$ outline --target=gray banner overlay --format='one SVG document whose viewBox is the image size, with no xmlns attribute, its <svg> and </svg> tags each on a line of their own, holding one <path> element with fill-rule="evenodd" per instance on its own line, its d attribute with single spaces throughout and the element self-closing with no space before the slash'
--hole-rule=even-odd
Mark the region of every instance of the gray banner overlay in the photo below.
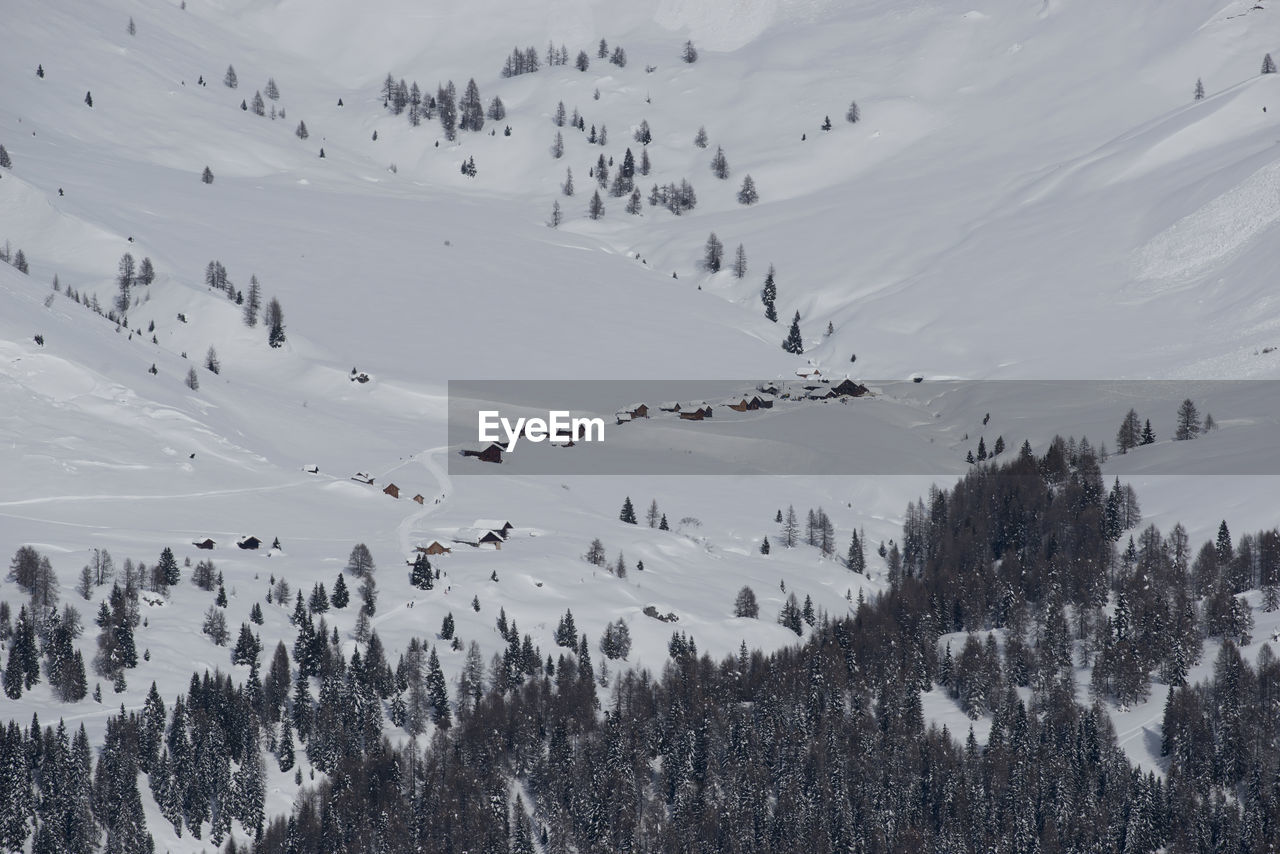
<svg viewBox="0 0 1280 854">
<path fill-rule="evenodd" d="M 1280 381 L 1049 381 L 861 380 L 819 372 L 771 380 L 449 381 L 449 471 L 451 475 L 955 475 L 982 461 L 1007 461 L 1028 441 L 1039 456 L 1055 436 L 1087 438 L 1094 451 L 1107 450 L 1102 466 L 1107 475 L 1280 475 Z M 1149 421 L 1154 440 L 1119 453 L 1117 437 L 1131 409 L 1144 430 Z"/>
</svg>

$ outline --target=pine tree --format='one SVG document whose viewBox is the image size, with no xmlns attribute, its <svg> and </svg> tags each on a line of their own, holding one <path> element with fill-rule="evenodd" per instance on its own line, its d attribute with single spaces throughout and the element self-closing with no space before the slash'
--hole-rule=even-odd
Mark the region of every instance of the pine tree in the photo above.
<svg viewBox="0 0 1280 854">
<path fill-rule="evenodd" d="M 0 168 L 12 168 L 12 161 L 8 152 L 2 144 L 0 144 Z"/>
<path fill-rule="evenodd" d="M 860 119 L 860 111 L 856 101 L 851 101 L 850 105 L 846 113 L 846 120 L 850 123 L 857 123 Z"/>
<path fill-rule="evenodd" d="M 484 107 L 474 77 L 468 83 L 462 98 L 459 103 L 459 129 L 476 132 L 482 130 L 484 122 Z"/>
<path fill-rule="evenodd" d="M 91 108 L 95 105 L 92 98 L 91 91 L 87 91 L 84 99 L 84 103 Z"/>
<path fill-rule="evenodd" d="M 256 115 L 261 116 L 265 116 L 265 103 L 260 91 L 256 91 L 251 102 L 251 111 Z"/>
<path fill-rule="evenodd" d="M 1276 66 L 1269 52 L 1264 57 L 1261 70 L 1261 74 L 1271 74 L 1276 73 Z"/>
<path fill-rule="evenodd" d="M 734 608 L 734 617 L 758 619 L 759 609 L 755 594 L 749 586 L 745 586 L 740 589 L 735 599 Z"/>
<path fill-rule="evenodd" d="M 434 589 L 434 573 L 427 557 L 424 553 L 419 552 L 413 563 L 409 582 L 418 589 L 427 590 Z"/>
<path fill-rule="evenodd" d="M 269 78 L 266 84 L 265 89 L 266 97 L 274 101 L 279 100 L 280 94 L 278 87 L 274 78 Z"/>
<path fill-rule="evenodd" d="M 215 348 L 211 345 L 206 353 L 205 366 L 210 372 L 216 375 L 220 373 L 220 362 L 217 356 Z"/>
<path fill-rule="evenodd" d="M 433 646 L 428 663 L 427 688 L 433 721 L 441 728 L 448 728 L 451 724 L 451 715 L 446 684 L 436 651 Z"/>
<path fill-rule="evenodd" d="M 747 260 L 744 246 L 740 243 L 736 250 L 734 263 L 732 268 L 734 276 L 739 279 L 744 278 L 747 271 Z"/>
<path fill-rule="evenodd" d="M 638 172 L 643 176 L 648 176 L 652 168 L 647 148 L 642 150 L 640 161 L 638 167 Z"/>
<path fill-rule="evenodd" d="M 829 115 L 824 117 L 824 121 L 820 127 L 824 131 L 830 131 L 833 126 L 831 121 Z"/>
<path fill-rule="evenodd" d="M 575 66 L 580 72 L 584 72 L 589 68 L 590 60 L 585 51 L 580 51 L 576 57 Z"/>
<path fill-rule="evenodd" d="M 633 525 L 637 524 L 637 517 L 633 505 L 629 496 L 626 496 L 620 514 L 620 521 Z"/>
<path fill-rule="evenodd" d="M 1156 438 L 1149 419 L 1147 419 L 1143 428 L 1139 442 L 1139 445 L 1146 445 L 1153 444 L 1156 440 Z"/>
<path fill-rule="evenodd" d="M 256 327 L 261 306 L 261 288 L 255 274 L 250 280 L 250 285 L 243 309 L 243 318 L 245 325 L 251 328 Z"/>
<path fill-rule="evenodd" d="M 271 348 L 280 348 L 286 340 L 283 311 L 278 300 L 273 297 L 268 304 L 264 318 L 264 323 L 269 327 L 268 342 Z"/>
<path fill-rule="evenodd" d="M 238 88 L 238 79 L 233 66 L 229 65 L 223 79 L 224 85 L 232 89 Z"/>
<path fill-rule="evenodd" d="M 708 144 L 708 136 L 705 127 L 700 127 L 695 136 L 694 143 L 698 148 L 706 148 Z"/>
<path fill-rule="evenodd" d="M 771 264 L 767 273 L 764 283 L 761 295 L 762 301 L 765 307 L 765 314 L 766 318 L 773 322 L 777 322 L 777 316 L 775 303 L 777 294 L 775 279 L 775 267 Z"/>
<path fill-rule="evenodd" d="M 590 201 L 588 211 L 589 217 L 593 220 L 597 220 L 603 217 L 605 211 L 605 207 L 598 190 L 597 190 Z"/>
<path fill-rule="evenodd" d="M 707 270 L 712 273 L 716 273 L 720 271 L 723 254 L 723 245 L 714 232 L 712 232 L 706 242 L 704 256 L 704 264 Z"/>
<path fill-rule="evenodd" d="M 798 541 L 798 525 L 796 515 L 793 506 L 789 506 L 781 528 L 783 544 L 785 548 L 794 548 Z"/>
<path fill-rule="evenodd" d="M 749 174 L 744 177 L 742 186 L 737 195 L 737 199 L 740 204 L 749 206 L 756 203 L 759 199 L 758 193 L 752 178 Z"/>
<path fill-rule="evenodd" d="M 554 201 L 550 219 L 548 225 L 553 228 L 557 228 L 562 223 L 563 217 L 560 205 L 558 200 Z"/>
<path fill-rule="evenodd" d="M 505 106 L 500 97 L 495 96 L 491 101 L 487 111 L 487 117 L 492 120 L 499 121 L 505 119 L 506 115 Z"/>
<path fill-rule="evenodd" d="M 761 555 L 766 555 L 770 554 L 771 548 L 767 535 L 762 540 L 759 550 Z"/>
<path fill-rule="evenodd" d="M 686 41 L 681 53 L 681 57 L 684 62 L 688 64 L 692 64 L 696 62 L 698 58 L 698 53 L 691 41 Z"/>
<path fill-rule="evenodd" d="M 1116 444 L 1119 453 L 1124 454 L 1139 444 L 1142 439 L 1142 426 L 1135 409 L 1130 409 L 1123 420 L 1116 437 Z"/>
<path fill-rule="evenodd" d="M 1194 91 L 1194 100 L 1197 101 L 1203 100 L 1205 96 L 1205 89 L 1202 80 L 1198 77 Z"/>
<path fill-rule="evenodd" d="M 558 159 L 562 157 L 564 153 L 564 144 L 562 134 L 561 132 L 557 131 L 551 149 L 551 153 L 554 159 Z M 571 195 L 570 193 L 566 193 L 566 195 Z"/>
<path fill-rule="evenodd" d="M 723 180 L 728 178 L 730 173 L 728 162 L 722 148 L 718 146 L 715 154 L 712 159 L 710 168 L 713 174 L 718 178 Z"/>
<path fill-rule="evenodd" d="M 206 166 L 203 171 L 201 177 L 202 182 L 206 184 L 212 184 L 214 181 L 214 176 L 210 168 Z"/>
<path fill-rule="evenodd" d="M 1190 440 L 1197 438 L 1201 430 L 1199 414 L 1194 402 L 1188 398 L 1183 401 L 1178 410 L 1177 417 L 1177 425 L 1175 433 L 1175 440 L 1181 441 Z"/>
<path fill-rule="evenodd" d="M 452 141 L 456 139 L 458 116 L 458 110 L 456 100 L 456 92 L 453 82 L 449 81 L 445 87 L 439 88 L 436 96 L 438 117 L 442 129 L 447 140 Z"/>
<path fill-rule="evenodd" d="M 669 526 L 665 514 L 663 514 L 658 525 L 658 529 L 664 531 L 669 531 Z"/>
<path fill-rule="evenodd" d="M 788 353 L 801 354 L 804 352 L 802 339 L 799 327 L 800 316 L 798 310 L 795 315 L 786 339 L 782 342 L 782 349 Z"/>
</svg>

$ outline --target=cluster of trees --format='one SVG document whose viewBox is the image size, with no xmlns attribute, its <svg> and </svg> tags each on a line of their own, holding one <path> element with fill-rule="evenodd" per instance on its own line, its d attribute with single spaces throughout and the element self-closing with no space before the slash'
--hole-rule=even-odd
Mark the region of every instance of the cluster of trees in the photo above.
<svg viewBox="0 0 1280 854">
<path fill-rule="evenodd" d="M 242 318 L 246 326 L 253 328 L 260 322 L 268 329 L 268 344 L 273 348 L 280 348 L 286 340 L 283 309 L 277 298 L 272 297 L 263 309 L 261 286 L 255 275 L 251 275 L 248 294 L 236 288 L 229 278 L 225 267 L 220 261 L 211 260 L 206 267 L 205 282 L 210 289 L 226 292 L 228 299 L 243 307 Z M 219 373 L 220 365 L 212 345 L 206 359 L 206 367 L 215 374 Z"/>
<path fill-rule="evenodd" d="M 25 274 L 29 274 L 29 264 L 24 252 L 21 248 L 16 250 L 12 250 L 8 241 L 6 241 L 4 246 L 0 250 L 0 261 L 10 264 L 20 272 Z"/>
<path fill-rule="evenodd" d="M 500 120 L 506 117 L 505 106 L 499 97 L 492 98 L 486 109 L 474 78 L 469 80 L 460 99 L 452 79 L 439 88 L 435 95 L 424 93 L 415 80 L 411 85 L 403 79 L 397 80 L 388 72 L 380 91 L 385 107 L 394 115 L 406 114 L 410 125 L 417 127 L 424 120 L 438 119 L 446 139 L 455 141 L 458 130 L 476 132 L 482 131 L 486 118 Z M 297 133 L 300 138 L 306 138 L 305 126 L 300 125 Z M 378 139 L 375 131 L 373 139 Z"/>
<path fill-rule="evenodd" d="M 1142 422 L 1135 409 L 1130 409 L 1125 416 L 1117 433 L 1116 440 L 1117 451 L 1122 454 L 1138 446 L 1152 444 L 1157 440 L 1149 418 Z M 1202 421 L 1198 408 L 1194 402 L 1188 398 L 1179 405 L 1176 415 L 1174 438 L 1179 441 L 1191 440 L 1214 429 L 1216 424 L 1211 414 L 1206 413 Z"/>
</svg>

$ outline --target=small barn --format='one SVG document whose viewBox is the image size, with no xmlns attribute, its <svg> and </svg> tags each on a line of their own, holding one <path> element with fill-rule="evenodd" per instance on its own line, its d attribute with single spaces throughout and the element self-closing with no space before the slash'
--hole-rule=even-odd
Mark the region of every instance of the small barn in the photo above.
<svg viewBox="0 0 1280 854">
<path fill-rule="evenodd" d="M 649 409 L 647 405 L 643 403 L 636 403 L 628 407 L 624 410 L 634 418 L 649 418 Z"/>
<path fill-rule="evenodd" d="M 261 540 L 253 535 L 237 541 L 237 545 L 240 549 L 247 550 L 257 550 L 261 545 Z"/>
<path fill-rule="evenodd" d="M 514 526 L 508 521 L 499 519 L 479 519 L 474 522 L 473 527 L 480 530 L 490 530 L 500 535 L 504 540 L 508 538 L 511 531 L 514 530 Z"/>
<path fill-rule="evenodd" d="M 770 409 L 774 406 L 774 401 L 772 397 L 762 397 L 757 395 L 752 397 L 749 403 L 748 408 L 752 410 L 766 409 Z"/>
<path fill-rule="evenodd" d="M 351 480 L 367 485 L 372 485 L 374 482 L 374 478 L 369 474 L 362 472 L 356 472 L 351 478 Z"/>
<path fill-rule="evenodd" d="M 750 403 L 746 398 L 735 398 L 725 402 L 725 405 L 732 410 L 739 412 L 743 412 L 747 411 L 751 408 Z"/>
<path fill-rule="evenodd" d="M 432 556 L 451 553 L 452 549 L 440 543 L 437 539 L 426 546 L 420 546 L 415 549 L 417 552 Z"/>
<path fill-rule="evenodd" d="M 420 505 L 424 504 L 425 498 L 421 493 L 414 495 L 412 500 Z"/>
<path fill-rule="evenodd" d="M 303 467 L 304 472 L 311 474 L 319 474 L 319 469 L 318 465 L 312 464 L 308 464 Z"/>
<path fill-rule="evenodd" d="M 209 538 L 203 539 L 205 540 L 193 542 L 193 544 L 196 548 L 204 550 L 211 550 L 215 548 L 215 541 Z"/>
<path fill-rule="evenodd" d="M 633 417 L 628 411 L 619 411 L 615 414 L 616 424 L 620 425 L 626 423 L 633 421 Z"/>
<path fill-rule="evenodd" d="M 395 483 L 390 483 L 383 489 L 383 493 L 397 499 L 400 497 L 399 492 L 399 488 Z"/>
<path fill-rule="evenodd" d="M 495 443 L 479 450 L 473 449 L 464 449 L 460 452 L 463 457 L 475 457 L 484 462 L 498 463 L 502 463 L 502 447 Z"/>
<path fill-rule="evenodd" d="M 681 411 L 681 403 L 674 401 L 669 401 L 658 404 L 660 411 L 669 412 L 677 412 Z"/>
<path fill-rule="evenodd" d="M 705 415 L 702 409 L 691 409 L 687 411 L 680 411 L 678 414 L 679 418 L 683 420 L 698 421 L 704 420 Z"/>
</svg>

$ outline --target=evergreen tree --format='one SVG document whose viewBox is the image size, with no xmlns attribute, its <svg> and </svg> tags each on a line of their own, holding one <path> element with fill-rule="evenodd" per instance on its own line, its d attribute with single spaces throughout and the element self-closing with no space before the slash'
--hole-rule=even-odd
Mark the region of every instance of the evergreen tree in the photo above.
<svg viewBox="0 0 1280 854">
<path fill-rule="evenodd" d="M 601 198 L 598 189 L 590 200 L 588 211 L 589 217 L 593 220 L 597 220 L 603 217 L 605 211 L 605 207 Z"/>
<path fill-rule="evenodd" d="M 686 42 L 682 50 L 681 57 L 685 63 L 692 64 L 696 62 L 698 58 L 698 53 L 691 40 Z"/>
<path fill-rule="evenodd" d="M 249 290 L 243 308 L 243 320 L 247 327 L 254 328 L 258 322 L 258 316 L 261 306 L 261 288 L 256 276 L 251 276 Z"/>
<path fill-rule="evenodd" d="M 748 173 L 744 178 L 741 188 L 737 195 L 737 199 L 740 204 L 749 206 L 756 203 L 759 199 L 758 193 L 752 178 Z"/>
<path fill-rule="evenodd" d="M 1149 419 L 1147 419 L 1143 428 L 1139 442 L 1140 445 L 1146 445 L 1153 444 L 1156 440 L 1156 438 Z"/>
<path fill-rule="evenodd" d="M 84 99 L 84 103 L 91 108 L 94 106 L 91 91 L 87 91 Z"/>
<path fill-rule="evenodd" d="M 798 310 L 794 317 L 787 337 L 782 344 L 782 349 L 788 353 L 799 354 L 803 354 L 803 343 L 799 327 L 800 316 Z"/>
<path fill-rule="evenodd" d="M 850 105 L 846 113 L 846 120 L 850 123 L 857 123 L 860 119 L 860 111 L 856 101 L 851 101 Z"/>
<path fill-rule="evenodd" d="M 765 308 L 765 317 L 775 323 L 777 319 L 776 306 L 775 304 L 777 293 L 775 278 L 775 270 L 773 265 L 771 264 L 766 276 L 761 294 L 761 298 Z"/>
<path fill-rule="evenodd" d="M 721 269 L 721 265 L 723 254 L 723 245 L 714 232 L 712 232 L 706 242 L 704 253 L 704 264 L 707 270 L 712 273 L 717 273 Z"/>
<path fill-rule="evenodd" d="M 233 89 L 237 88 L 238 84 L 238 79 L 233 66 L 229 65 L 223 79 L 224 85 Z"/>
<path fill-rule="evenodd" d="M 418 589 L 429 590 L 434 588 L 433 577 L 434 573 L 427 557 L 424 553 L 419 552 L 413 563 L 410 579 L 410 583 Z"/>
<path fill-rule="evenodd" d="M 269 78 L 267 82 L 264 90 L 267 98 L 271 99 L 273 101 L 277 101 L 280 97 L 279 89 L 274 78 Z"/>
<path fill-rule="evenodd" d="M 274 297 L 269 302 L 263 320 L 264 324 L 268 326 L 268 343 L 271 348 L 280 348 L 286 340 L 283 310 L 278 300 Z"/>
<path fill-rule="evenodd" d="M 695 135 L 694 142 L 695 146 L 702 148 L 706 148 L 708 144 L 708 136 L 704 127 L 700 127 Z"/>
<path fill-rule="evenodd" d="M 579 51 L 575 62 L 575 66 L 580 72 L 584 72 L 589 68 L 590 62 L 589 58 L 585 51 Z"/>
<path fill-rule="evenodd" d="M 447 140 L 452 141 L 456 139 L 458 116 L 458 110 L 456 100 L 456 92 L 453 82 L 449 81 L 445 87 L 439 87 L 436 98 L 438 118 L 443 132 Z"/>
<path fill-rule="evenodd" d="M 637 524 L 637 517 L 630 498 L 626 496 L 620 514 L 620 521 L 630 524 Z"/>
<path fill-rule="evenodd" d="M 665 531 L 669 530 L 669 528 L 665 514 L 663 514 L 659 523 L 658 528 L 660 530 Z"/>
<path fill-rule="evenodd" d="M 349 594 L 343 574 L 340 572 L 335 583 L 330 599 L 331 606 L 336 609 L 342 609 L 346 607 L 349 602 Z"/>
<path fill-rule="evenodd" d="M 727 159 L 722 148 L 718 146 L 716 151 L 711 161 L 711 172 L 718 178 L 723 180 L 729 177 L 730 171 Z"/>
<path fill-rule="evenodd" d="M 202 172 L 201 179 L 204 184 L 212 184 L 214 181 L 214 176 L 210 168 L 206 165 Z"/>
<path fill-rule="evenodd" d="M 428 663 L 427 687 L 432 719 L 441 729 L 448 728 L 451 724 L 451 715 L 446 684 L 436 651 L 433 646 Z"/>
<path fill-rule="evenodd" d="M 1116 444 L 1119 453 L 1123 454 L 1138 445 L 1142 438 L 1142 426 L 1135 409 L 1130 409 L 1123 420 L 1116 437 Z"/>
<path fill-rule="evenodd" d="M 771 548 L 767 535 L 762 540 L 759 551 L 762 555 L 766 555 L 770 554 Z"/>
<path fill-rule="evenodd" d="M 261 116 L 265 116 L 265 103 L 261 94 L 260 91 L 256 91 L 251 102 L 251 111 L 256 115 Z"/>
<path fill-rule="evenodd" d="M 551 216 L 548 225 L 553 228 L 557 228 L 562 223 L 563 217 L 560 205 L 558 200 L 554 201 Z"/>
<path fill-rule="evenodd" d="M 231 659 L 233 665 L 247 665 L 256 670 L 258 664 L 258 660 L 261 650 L 261 642 L 253 633 L 248 623 L 242 623 L 237 641 L 233 649 Z"/>
<path fill-rule="evenodd" d="M 1261 74 L 1271 74 L 1276 73 L 1276 66 L 1269 52 L 1264 57 L 1261 70 Z"/>
<path fill-rule="evenodd" d="M 754 593 L 749 586 L 745 586 L 740 589 L 735 599 L 734 608 L 734 617 L 758 619 L 759 609 L 758 604 Z"/>
<path fill-rule="evenodd" d="M 215 348 L 211 345 L 206 353 L 205 366 L 210 372 L 216 375 L 220 373 L 220 362 L 218 359 Z"/>
<path fill-rule="evenodd" d="M 483 128 L 484 120 L 484 106 L 474 78 L 469 81 L 459 104 L 459 127 L 463 130 L 479 132 Z"/>
<path fill-rule="evenodd" d="M 1197 438 L 1201 430 L 1199 413 L 1193 401 L 1188 398 L 1180 404 L 1177 415 L 1177 425 L 1175 433 L 1175 440 L 1183 441 Z"/>
<path fill-rule="evenodd" d="M 499 121 L 505 119 L 506 115 L 505 106 L 500 97 L 495 96 L 491 101 L 487 111 L 487 117 L 492 120 Z"/>
<path fill-rule="evenodd" d="M 1193 96 L 1195 101 L 1203 100 L 1205 96 L 1205 89 L 1202 80 L 1198 77 L 1195 87 Z"/>
<path fill-rule="evenodd" d="M 0 144 L 0 168 L 12 168 L 12 161 L 8 152 L 2 144 Z"/>
</svg>

